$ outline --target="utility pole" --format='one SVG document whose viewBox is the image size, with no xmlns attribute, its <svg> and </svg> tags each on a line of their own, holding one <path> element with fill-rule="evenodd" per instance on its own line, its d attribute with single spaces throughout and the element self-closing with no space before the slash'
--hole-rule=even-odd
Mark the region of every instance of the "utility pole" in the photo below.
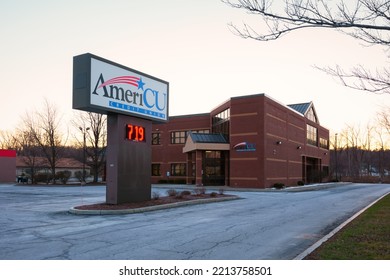
<svg viewBox="0 0 390 280">
<path fill-rule="evenodd" d="M 335 147 L 334 145 L 335 151 L 335 168 L 336 182 L 338 182 L 338 166 L 337 151 L 337 138 L 338 134 L 336 132 L 335 137 Z"/>
</svg>

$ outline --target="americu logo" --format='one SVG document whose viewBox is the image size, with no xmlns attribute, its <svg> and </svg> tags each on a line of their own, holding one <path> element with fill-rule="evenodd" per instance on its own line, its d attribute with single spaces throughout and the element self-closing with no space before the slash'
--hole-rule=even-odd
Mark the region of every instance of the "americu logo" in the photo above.
<svg viewBox="0 0 390 280">
<path fill-rule="evenodd" d="M 238 152 L 245 152 L 252 151 L 256 151 L 256 144 L 254 143 L 245 142 L 241 142 L 233 146 L 233 149 Z"/>
<path fill-rule="evenodd" d="M 165 118 L 165 112 L 167 100 L 167 93 L 161 93 L 157 90 L 147 87 L 146 83 L 142 79 L 142 77 L 132 76 L 117 76 L 106 81 L 102 73 L 100 73 L 91 95 L 107 98 L 109 100 L 108 105 L 114 108 L 148 115 L 160 118 Z"/>
<path fill-rule="evenodd" d="M 143 89 L 143 86 L 146 84 L 142 82 L 142 78 L 140 78 L 133 76 L 121 76 L 119 77 L 113 78 L 105 82 L 98 87 L 99 88 L 109 85 L 116 84 L 127 84 L 135 86 L 139 89 Z"/>
</svg>

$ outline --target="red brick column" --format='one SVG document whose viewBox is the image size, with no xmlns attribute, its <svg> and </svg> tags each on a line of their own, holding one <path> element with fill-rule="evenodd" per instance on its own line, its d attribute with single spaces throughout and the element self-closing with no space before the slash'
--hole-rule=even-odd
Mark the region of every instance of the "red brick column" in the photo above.
<svg viewBox="0 0 390 280">
<path fill-rule="evenodd" d="M 191 152 L 189 152 L 185 155 L 187 155 L 187 171 L 186 180 L 186 184 L 192 184 L 193 175 L 192 173 L 193 165 L 193 161 L 192 156 L 193 158 L 193 153 Z"/>
<path fill-rule="evenodd" d="M 203 185 L 202 178 L 202 173 L 203 175 L 202 168 L 202 156 L 203 152 L 199 150 L 196 150 L 196 159 L 195 157 L 196 165 L 196 182 L 195 182 L 197 186 L 201 186 Z"/>
</svg>

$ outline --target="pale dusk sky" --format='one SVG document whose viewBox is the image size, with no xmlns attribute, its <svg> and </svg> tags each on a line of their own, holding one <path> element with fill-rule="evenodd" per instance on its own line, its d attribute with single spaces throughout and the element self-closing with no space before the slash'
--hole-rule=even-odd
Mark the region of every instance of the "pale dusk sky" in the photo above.
<svg viewBox="0 0 390 280">
<path fill-rule="evenodd" d="M 123 0 L 107 1 L 95 0 L 43 1 L 14 0 L 0 2 L 0 75 L 1 79 L 0 88 L 1 103 L 0 130 L 12 130 L 21 123 L 21 117 L 28 111 L 40 109 L 45 99 L 56 105 L 63 115 L 64 124 L 68 123 L 74 112 L 72 108 L 72 60 L 74 56 L 88 52 L 170 82 L 170 116 L 208 112 L 231 97 L 264 93 L 284 104 L 313 101 L 321 124 L 334 133 L 351 124 L 366 126 L 367 122 L 374 120 L 377 111 L 383 106 L 390 106 L 390 97 L 349 89 L 340 84 L 336 79 L 314 68 L 314 66 L 340 66 L 346 70 L 360 63 L 373 71 L 388 64 L 388 57 L 381 48 L 362 46 L 358 41 L 336 31 L 316 29 L 296 32 L 272 42 L 260 42 L 238 38 L 229 30 L 228 23 L 232 22 L 239 25 L 250 20 L 248 14 L 225 5 L 219 0 L 191 0 L 141 1 Z"/>
</svg>

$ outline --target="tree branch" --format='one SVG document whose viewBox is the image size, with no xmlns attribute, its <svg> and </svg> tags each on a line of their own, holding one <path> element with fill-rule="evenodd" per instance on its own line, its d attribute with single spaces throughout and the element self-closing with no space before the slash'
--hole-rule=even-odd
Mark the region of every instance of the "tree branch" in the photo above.
<svg viewBox="0 0 390 280">
<path fill-rule="evenodd" d="M 379 33 L 369 33 L 375 31 L 390 31 L 390 27 L 389 22 L 378 23 L 378 18 L 383 18 L 389 21 L 389 17 L 386 13 L 385 8 L 387 3 L 368 5 L 375 0 L 358 1 L 356 6 L 351 12 L 343 1 L 337 6 L 338 14 L 334 13 L 329 5 L 322 0 L 315 1 L 311 0 L 287 0 L 284 14 L 274 13 L 270 10 L 272 5 L 271 1 L 264 0 L 260 1 L 256 0 L 238 0 L 236 1 L 226 0 L 221 1 L 234 8 L 243 9 L 252 14 L 259 15 L 264 22 L 274 22 L 273 26 L 267 34 L 258 34 L 246 25 L 243 30 L 232 24 L 231 25 L 234 29 L 241 37 L 254 39 L 262 41 L 276 40 L 282 35 L 299 29 L 316 27 L 340 29 L 348 29 L 365 30 L 366 33 L 351 32 L 350 35 L 356 38 L 360 36 L 366 40 L 375 43 L 383 41 L 389 43 L 390 37 L 383 38 L 384 34 Z"/>
<path fill-rule="evenodd" d="M 374 74 L 367 70 L 362 66 L 355 67 L 348 73 L 343 70 L 338 66 L 334 68 L 329 67 L 325 68 L 317 67 L 316 68 L 338 78 L 344 86 L 351 88 L 370 92 L 380 94 L 390 94 L 390 74 L 388 70 L 384 69 L 382 73 L 378 71 Z"/>
<path fill-rule="evenodd" d="M 234 33 L 244 38 L 248 38 L 263 41 L 275 40 L 287 34 L 301 29 L 316 28 L 329 28 L 338 30 L 363 42 L 372 45 L 379 45 L 390 47 L 390 1 L 386 0 L 355 0 L 355 4 L 341 0 L 337 3 L 323 0 L 286 0 L 284 9 L 274 12 L 270 9 L 274 7 L 271 0 L 223 0 L 221 1 L 234 8 L 242 9 L 254 15 L 259 16 L 268 28 L 268 32 L 263 33 L 255 31 L 255 29 L 245 23 L 243 28 L 230 24 Z M 390 93 L 390 75 L 387 69 L 374 74 L 360 66 L 353 68 L 349 74 L 338 67 L 334 69 L 330 68 L 318 68 L 331 75 L 338 77 L 345 86 L 356 89 L 377 93 Z"/>
</svg>

